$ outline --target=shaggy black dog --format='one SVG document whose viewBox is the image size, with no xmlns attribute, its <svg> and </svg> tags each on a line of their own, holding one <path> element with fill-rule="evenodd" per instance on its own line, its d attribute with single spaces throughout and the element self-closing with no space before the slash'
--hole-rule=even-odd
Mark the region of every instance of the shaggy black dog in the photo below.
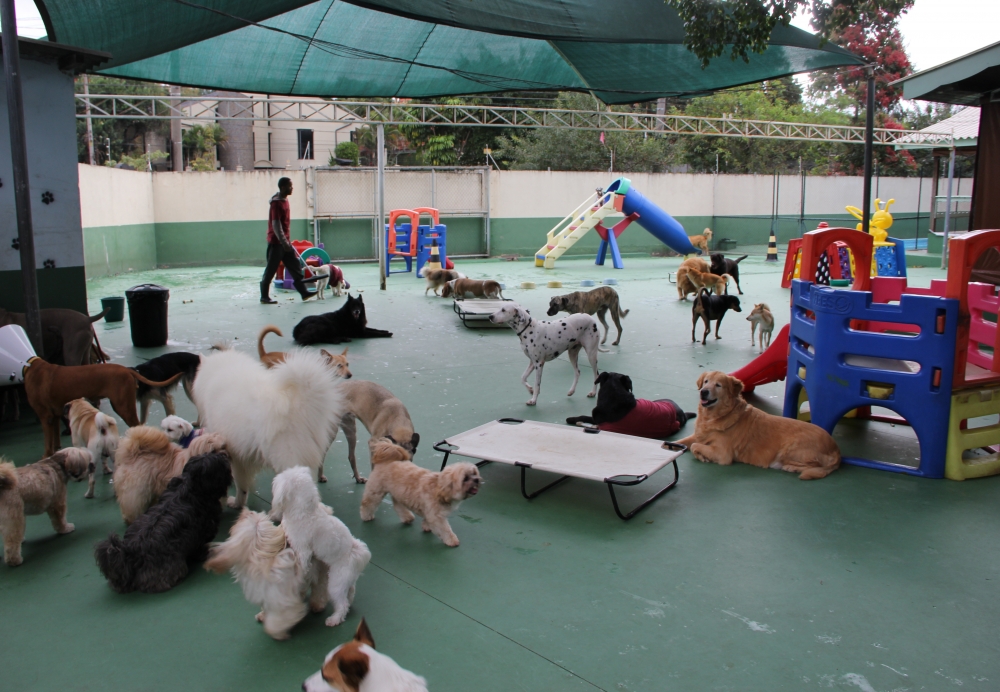
<svg viewBox="0 0 1000 692">
<path fill-rule="evenodd" d="M 739 282 L 739 263 L 743 260 L 747 258 L 747 254 L 734 260 L 726 258 L 720 253 L 711 253 L 711 273 L 718 275 L 729 274 L 736 283 L 739 295 L 743 295 Z"/>
<path fill-rule="evenodd" d="M 222 514 L 222 503 L 231 481 L 231 470 L 228 456 L 220 452 L 193 457 L 184 468 L 181 476 L 171 480 L 158 502 L 129 526 L 122 538 L 113 533 L 96 545 L 95 554 L 100 570 L 115 591 L 122 594 L 134 591 L 157 593 L 169 590 L 185 578 L 191 565 L 203 561 L 207 557 L 208 543 L 216 537 Z"/>
<path fill-rule="evenodd" d="M 708 288 L 702 288 L 698 295 L 696 295 L 692 308 L 692 342 L 696 341 L 695 330 L 699 319 L 703 320 L 705 328 L 702 344 L 705 345 L 707 337 L 711 330 L 711 321 L 716 320 L 715 333 L 715 338 L 720 340 L 719 328 L 725 313 L 729 310 L 742 313 L 738 296 L 724 295 L 714 295 Z"/>
<path fill-rule="evenodd" d="M 180 372 L 184 374 L 180 381 L 189 399 L 193 402 L 192 388 L 201 363 L 201 356 L 186 352 L 172 352 L 154 358 L 132 368 L 147 378 L 155 382 L 167 380 Z M 169 416 L 175 414 L 171 391 L 176 388 L 177 382 L 169 387 L 153 388 L 141 382 L 137 382 L 137 400 L 140 404 L 140 421 L 146 423 L 149 405 L 152 400 L 159 400 L 164 406 Z"/>
<path fill-rule="evenodd" d="M 352 341 L 352 338 L 387 338 L 393 336 L 389 331 L 368 328 L 365 307 L 361 295 L 355 298 L 348 294 L 346 303 L 335 312 L 304 317 L 294 328 L 293 337 L 296 342 L 303 345 L 324 343 L 335 344 Z"/>
</svg>

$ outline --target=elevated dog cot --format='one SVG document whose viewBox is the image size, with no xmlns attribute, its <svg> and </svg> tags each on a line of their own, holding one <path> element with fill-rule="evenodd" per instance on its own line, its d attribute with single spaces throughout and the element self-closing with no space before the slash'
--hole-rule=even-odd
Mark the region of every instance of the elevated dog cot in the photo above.
<svg viewBox="0 0 1000 692">
<path fill-rule="evenodd" d="M 489 317 L 496 312 L 508 302 L 512 302 L 512 299 L 455 299 L 453 303 L 453 310 L 460 318 L 464 326 L 468 328 L 498 327 L 507 328 L 506 324 L 495 325 L 489 321 Z"/>
<path fill-rule="evenodd" d="M 607 484 L 616 515 L 626 521 L 675 486 L 680 478 L 676 460 L 687 448 L 683 445 L 585 428 L 508 418 L 502 418 L 453 436 L 434 444 L 434 449 L 444 453 L 443 471 L 451 454 L 482 460 L 477 465 L 495 462 L 519 467 L 521 474 L 521 493 L 528 501 L 570 478 L 598 481 Z M 639 485 L 667 465 L 673 466 L 673 478 L 667 486 L 657 491 L 628 513 L 622 513 L 614 487 Z M 530 494 L 525 487 L 528 469 L 560 474 L 560 478 Z"/>
</svg>

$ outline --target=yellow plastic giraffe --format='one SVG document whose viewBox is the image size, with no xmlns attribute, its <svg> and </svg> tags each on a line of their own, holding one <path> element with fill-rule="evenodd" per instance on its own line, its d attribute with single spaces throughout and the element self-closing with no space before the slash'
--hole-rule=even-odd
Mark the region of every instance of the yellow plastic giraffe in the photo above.
<svg viewBox="0 0 1000 692">
<path fill-rule="evenodd" d="M 875 247 L 895 245 L 887 242 L 888 230 L 893 224 L 893 218 L 888 208 L 895 203 L 895 199 L 889 199 L 882 208 L 882 199 L 875 198 L 875 210 L 870 219 L 870 233 L 873 237 Z M 849 213 L 860 221 L 863 221 L 863 213 L 859 208 L 852 206 L 847 206 L 846 209 Z M 863 231 L 862 222 L 855 227 L 859 231 Z"/>
</svg>

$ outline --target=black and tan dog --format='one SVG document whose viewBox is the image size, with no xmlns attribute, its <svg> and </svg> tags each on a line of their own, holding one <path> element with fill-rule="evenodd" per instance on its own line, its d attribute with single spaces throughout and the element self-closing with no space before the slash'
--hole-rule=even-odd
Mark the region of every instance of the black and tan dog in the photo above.
<svg viewBox="0 0 1000 692">
<path fill-rule="evenodd" d="M 748 257 L 748 255 L 744 255 L 734 260 L 727 258 L 721 253 L 711 253 L 711 273 L 718 275 L 728 274 L 736 283 L 738 292 L 741 296 L 743 294 L 739 281 L 739 263 Z"/>
<path fill-rule="evenodd" d="M 149 380 L 164 381 L 181 372 L 180 383 L 189 399 L 194 403 L 193 386 L 202 358 L 197 354 L 185 352 L 173 352 L 164 354 L 132 368 Z M 136 395 L 140 408 L 140 421 L 144 426 L 147 421 L 150 404 L 154 400 L 160 401 L 163 405 L 167 416 L 176 414 L 172 393 L 179 382 L 163 387 L 153 387 L 139 380 Z"/>
<path fill-rule="evenodd" d="M 600 430 L 655 439 L 663 439 L 675 433 L 686 424 L 687 420 L 696 417 L 695 413 L 687 413 L 671 399 L 659 399 L 655 400 L 637 399 L 633 393 L 631 377 L 620 373 L 605 371 L 598 376 L 596 383 L 601 386 L 591 416 L 579 416 L 567 418 L 566 422 L 570 425 L 586 424 L 597 426 Z"/>
<path fill-rule="evenodd" d="M 704 321 L 705 329 L 701 345 L 705 345 L 708 335 L 711 330 L 711 321 L 715 320 L 715 338 L 720 340 L 719 329 L 725 313 L 729 310 L 742 313 L 738 296 L 726 295 L 715 295 L 706 288 L 702 288 L 695 298 L 692 309 L 692 341 L 696 342 L 695 331 L 699 318 Z"/>
<path fill-rule="evenodd" d="M 609 312 L 618 331 L 617 337 L 612 345 L 619 345 L 622 332 L 620 318 L 624 318 L 630 311 L 621 309 L 618 294 L 614 289 L 608 286 L 602 286 L 587 292 L 576 292 L 551 298 L 547 316 L 555 316 L 560 310 L 571 314 L 582 313 L 592 315 L 596 315 L 604 327 L 604 334 L 601 344 L 605 343 L 608 336 L 609 327 L 605 317 Z"/>
</svg>

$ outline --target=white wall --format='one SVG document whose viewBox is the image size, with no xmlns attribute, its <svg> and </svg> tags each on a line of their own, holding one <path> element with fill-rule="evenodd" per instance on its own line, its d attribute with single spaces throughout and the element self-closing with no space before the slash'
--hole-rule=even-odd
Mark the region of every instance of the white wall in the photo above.
<svg viewBox="0 0 1000 692">
<path fill-rule="evenodd" d="M 126 170 L 102 166 L 79 164 L 80 209 L 83 227 L 88 228 L 156 223 L 152 173 Z"/>
<path fill-rule="evenodd" d="M 289 199 L 292 218 L 311 218 L 311 187 L 307 186 L 306 172 L 293 170 L 221 172 L 167 172 L 154 174 L 152 184 L 156 223 L 170 223 L 200 221 L 222 221 L 267 220 L 269 199 L 277 192 L 278 179 L 289 176 L 293 183 L 293 194 Z"/>
</svg>

